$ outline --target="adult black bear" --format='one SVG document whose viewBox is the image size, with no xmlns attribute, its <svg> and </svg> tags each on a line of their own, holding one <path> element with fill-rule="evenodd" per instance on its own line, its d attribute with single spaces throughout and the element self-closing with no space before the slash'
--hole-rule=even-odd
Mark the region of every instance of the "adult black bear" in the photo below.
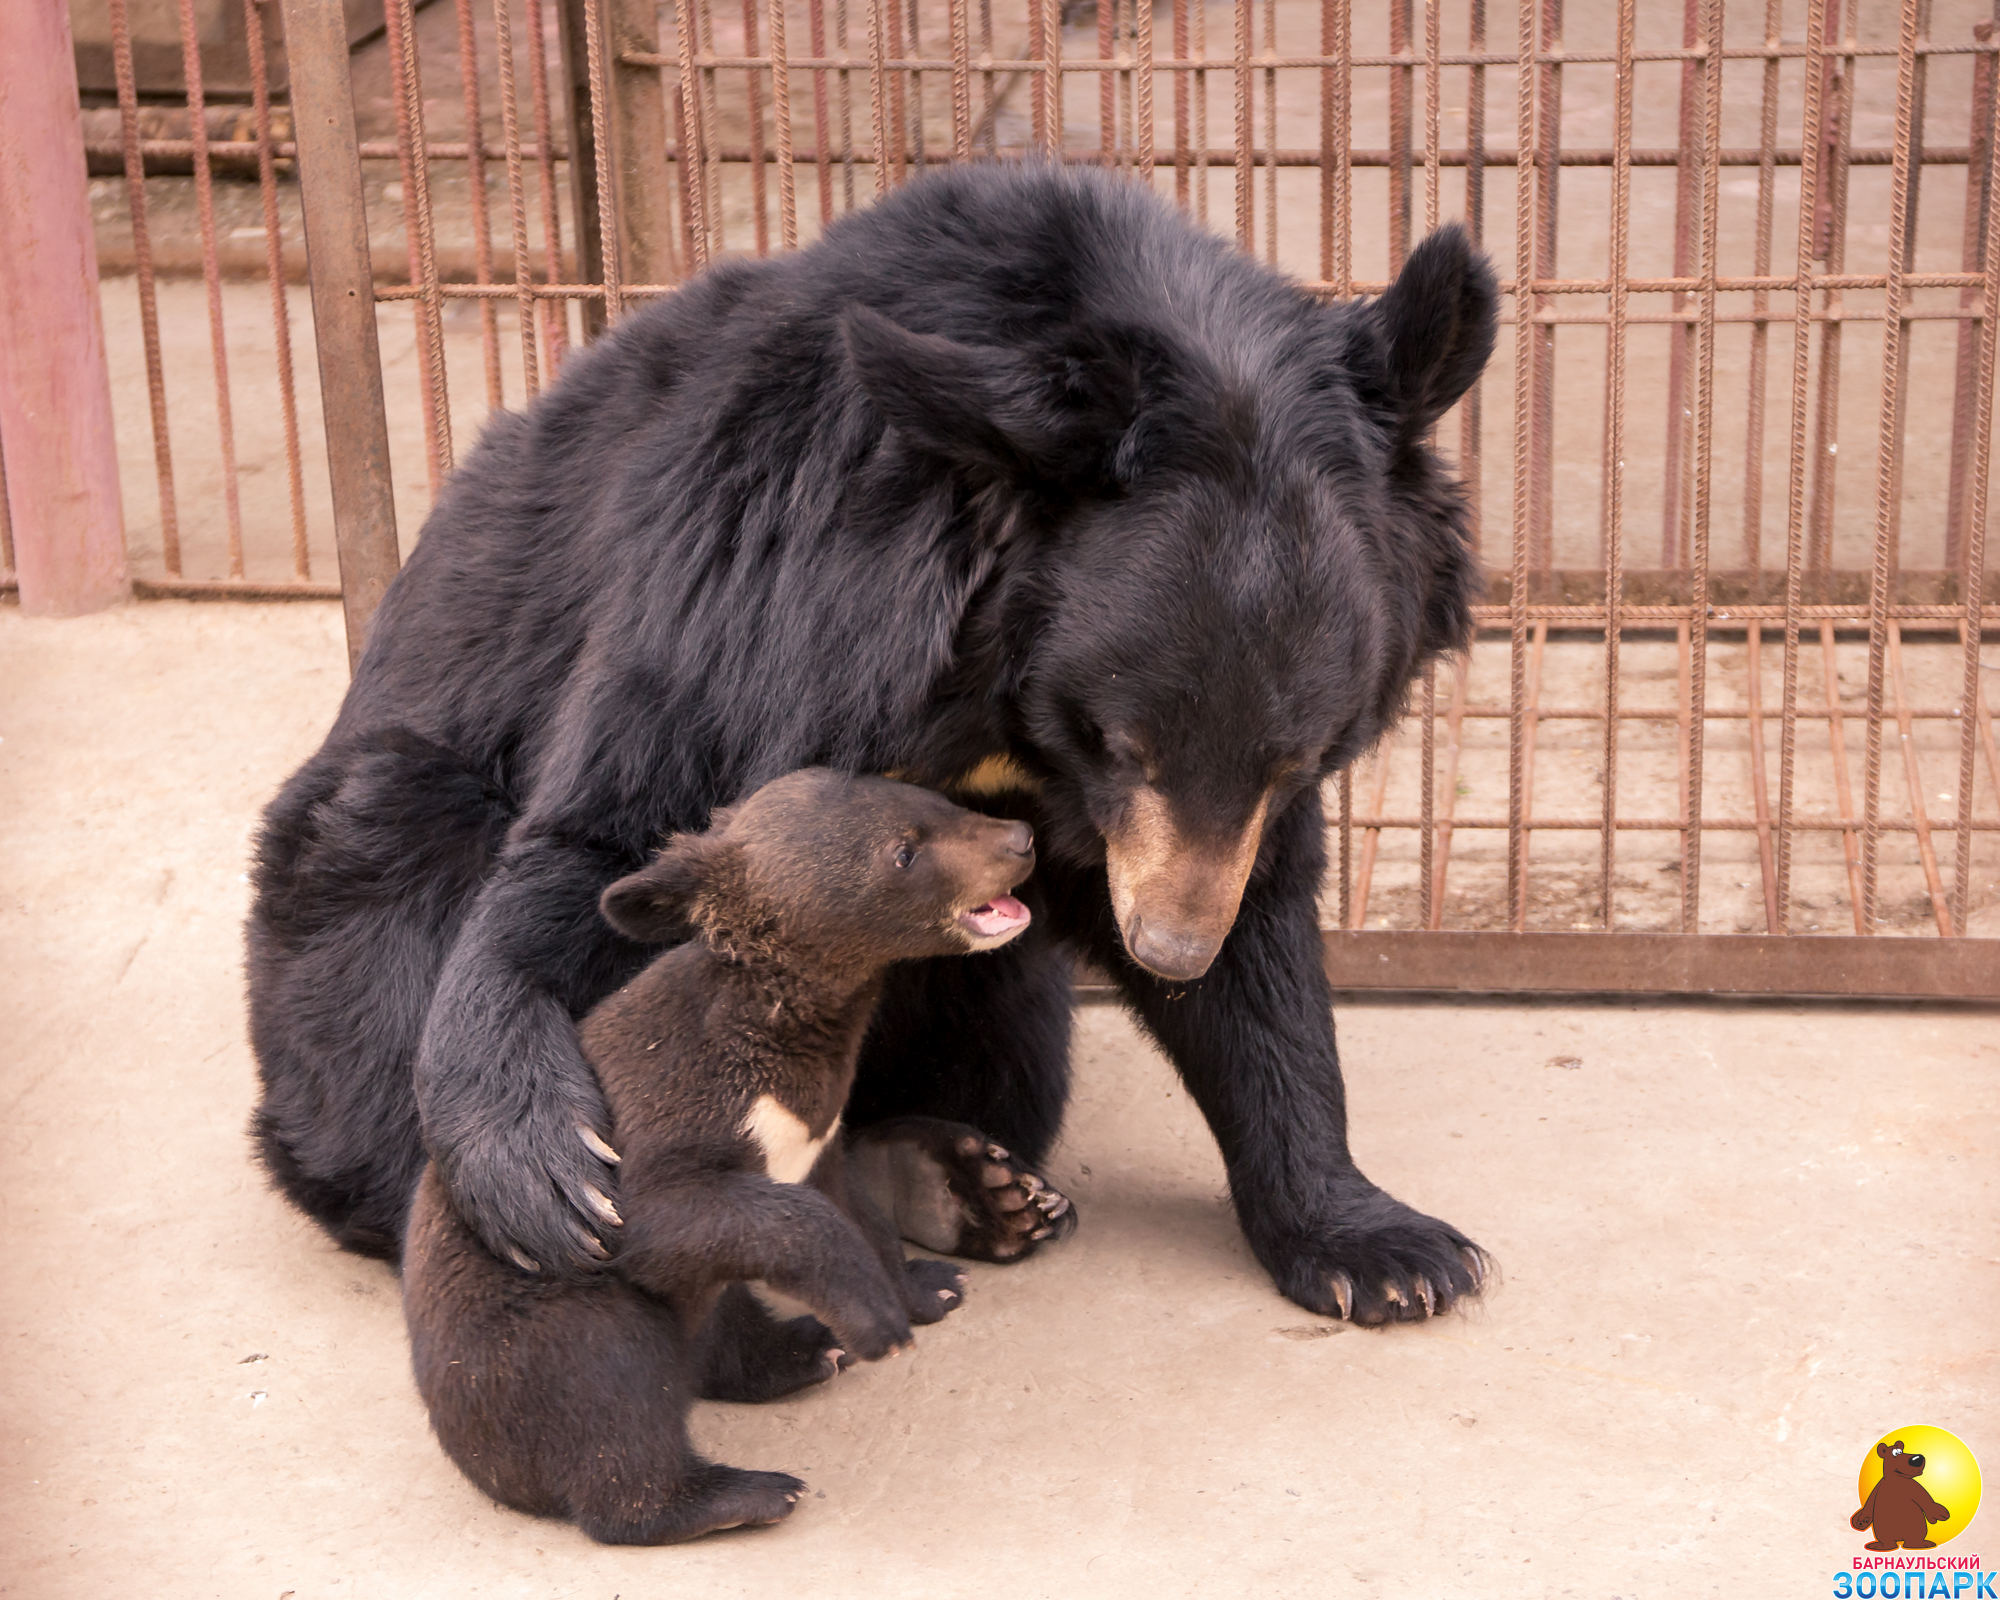
<svg viewBox="0 0 2000 1600">
<path fill-rule="evenodd" d="M 891 1224 L 850 1181 L 839 1126 L 864 1033 L 890 962 L 996 950 L 1031 925 L 1028 910 L 1008 893 L 1033 869 L 1033 840 L 1026 825 L 977 815 L 910 785 L 819 770 L 787 774 L 725 812 L 706 833 L 678 835 L 650 864 L 603 892 L 603 916 L 640 943 L 685 939 L 593 1009 L 579 1028 L 585 1053 L 605 1091 L 620 1152 L 624 1219 L 613 1269 L 583 1279 L 522 1274 L 481 1246 L 430 1167 L 419 1184 L 404 1249 L 404 1299 L 417 1382 L 441 1445 L 491 1497 L 527 1512 L 567 1517 L 604 1542 L 663 1543 L 787 1515 L 803 1485 L 793 1476 L 714 1465 L 694 1452 L 686 1424 L 693 1397 L 764 1401 L 828 1379 L 844 1363 L 890 1356 L 961 1303 L 965 1278 L 944 1261 L 905 1259 Z M 778 1322 L 749 1294 L 745 1280 L 765 1280 L 818 1314 Z"/>
<path fill-rule="evenodd" d="M 991 164 L 927 175 L 787 257 L 722 263 L 601 340 L 525 413 L 498 417 L 451 481 L 384 604 L 333 732 L 272 805 L 260 840 L 250 938 L 251 1024 L 266 1091 L 256 1124 L 264 1158 L 286 1191 L 349 1247 L 393 1254 L 426 1149 L 488 1244 L 552 1271 L 583 1263 L 612 1217 L 601 1095 L 578 1049 L 574 1021 L 644 959 L 596 918 L 597 895 L 672 832 L 800 765 L 897 774 L 1032 823 L 1041 848 L 1030 934 L 988 961 L 914 963 L 885 994 L 847 1113 L 861 1140 L 878 1124 L 894 1170 L 962 1224 L 960 1250 L 999 1257 L 1021 1246 L 979 1184 L 969 1124 L 1038 1165 L 1056 1134 L 1067 1094 L 1071 955 L 1094 956 L 1171 1058 L 1218 1138 L 1245 1235 L 1284 1292 L 1313 1311 L 1371 1322 L 1421 1318 L 1479 1287 L 1482 1258 L 1463 1234 L 1376 1189 L 1350 1159 L 1316 905 L 1325 863 L 1320 781 L 1376 742 L 1426 660 L 1465 641 L 1474 579 L 1461 498 L 1425 438 L 1491 352 L 1497 305 L 1492 273 L 1456 228 L 1427 239 L 1379 301 L 1327 307 L 1132 185 L 1048 166 Z M 903 1193 L 897 1219 L 930 1239 Z"/>
</svg>

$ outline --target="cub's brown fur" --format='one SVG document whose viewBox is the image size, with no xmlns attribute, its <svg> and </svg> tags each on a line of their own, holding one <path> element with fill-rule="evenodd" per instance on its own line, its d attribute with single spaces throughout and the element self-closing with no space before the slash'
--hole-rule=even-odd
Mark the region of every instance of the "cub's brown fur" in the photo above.
<svg viewBox="0 0 2000 1600">
<path fill-rule="evenodd" d="M 580 1034 L 613 1113 L 623 1215 L 615 1258 L 581 1281 L 522 1271 L 490 1254 L 456 1210 L 434 1166 L 424 1172 L 405 1243 L 405 1302 L 418 1384 L 443 1447 L 484 1492 L 523 1511 L 568 1518 L 605 1543 L 664 1543 L 785 1516 L 803 1485 L 793 1476 L 709 1464 L 691 1449 L 685 1419 L 693 1397 L 762 1401 L 829 1377 L 844 1364 L 888 1356 L 959 1304 L 964 1279 L 943 1261 L 904 1260 L 892 1227 L 846 1176 L 838 1123 L 883 974 L 892 962 L 997 947 L 1027 926 L 1028 912 L 1006 893 L 1030 873 L 1035 855 L 1026 824 L 979 816 L 905 784 L 809 770 L 777 780 L 603 892 L 602 914 L 628 937 L 655 943 L 692 934 L 589 1014 Z M 748 1290 L 759 1279 L 802 1301 L 817 1315 L 777 1321 Z"/>
</svg>

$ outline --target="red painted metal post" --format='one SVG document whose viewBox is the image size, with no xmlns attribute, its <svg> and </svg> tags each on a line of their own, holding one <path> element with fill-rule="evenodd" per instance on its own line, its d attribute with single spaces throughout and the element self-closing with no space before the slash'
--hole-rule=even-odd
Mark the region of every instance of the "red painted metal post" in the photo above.
<svg viewBox="0 0 2000 1600">
<path fill-rule="evenodd" d="M 26 612 L 72 616 L 115 605 L 129 593 L 113 424 L 71 33 L 66 0 L 12 0 L 6 47 L 0 50 L 0 237 L 7 241 L 8 261 L 0 276 L 0 441 L 4 441 L 6 485 L 21 605 Z"/>
</svg>

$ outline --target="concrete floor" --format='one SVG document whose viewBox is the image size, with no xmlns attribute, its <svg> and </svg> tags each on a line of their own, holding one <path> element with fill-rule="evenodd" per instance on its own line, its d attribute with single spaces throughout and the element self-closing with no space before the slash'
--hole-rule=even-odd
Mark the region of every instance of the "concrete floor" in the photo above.
<svg viewBox="0 0 2000 1600">
<path fill-rule="evenodd" d="M 1236 1233 L 1210 1137 L 1164 1064 L 1115 1009 L 1080 1015 L 1077 1100 L 1051 1178 L 1078 1199 L 1085 1225 L 1073 1241 L 1015 1269 L 973 1268 L 969 1304 L 904 1358 L 786 1404 L 701 1410 L 697 1435 L 724 1461 L 799 1472 L 812 1491 L 787 1525 L 663 1551 L 614 1551 L 483 1502 L 431 1443 L 408 1376 L 394 1277 L 382 1266 L 338 1255 L 262 1186 L 242 1134 L 253 1091 L 239 976 L 247 839 L 259 806 L 323 733 L 345 681 L 337 608 L 152 604 L 67 623 L 0 610 L 0 911 L 5 1369 L 0 1379 L 0 1593 L 23 1596 L 767 1596 L 1134 1596 L 1823 1594 L 1863 1541 L 1846 1526 L 1862 1456 L 1885 1428 L 1933 1422 L 2000 1467 L 1999 1032 L 1992 1011 L 1836 1006 L 1352 1003 L 1340 1017 L 1359 1159 L 1390 1189 L 1455 1220 L 1494 1251 L 1504 1276 L 1471 1314 L 1377 1334 L 1322 1322 L 1275 1296 Z M 1941 1554 L 2000 1553 L 1978 1520 Z"/>
</svg>

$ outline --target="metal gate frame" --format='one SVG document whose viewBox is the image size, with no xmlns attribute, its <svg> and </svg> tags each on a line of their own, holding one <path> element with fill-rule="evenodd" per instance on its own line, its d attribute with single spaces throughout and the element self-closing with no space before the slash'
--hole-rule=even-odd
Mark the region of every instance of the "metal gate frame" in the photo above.
<svg viewBox="0 0 2000 1600">
<path fill-rule="evenodd" d="M 515 284 L 443 284 L 430 245 L 420 92 L 406 76 L 403 129 L 415 258 L 409 287 L 371 283 L 340 8 L 327 0 L 285 0 L 312 285 L 325 403 L 342 583 L 353 655 L 398 560 L 374 316 L 379 301 L 412 301 L 427 327 L 434 472 L 450 467 L 440 318 L 447 299 L 518 300 L 531 371 L 533 308 L 575 298 L 593 331 L 704 263 L 716 237 L 724 166 L 747 168 L 766 250 L 767 167 L 776 174 L 779 248 L 797 244 L 797 165 L 817 165 L 822 212 L 831 214 L 826 119 L 811 151 L 793 146 L 790 75 L 867 74 L 874 145 L 846 155 L 890 166 L 892 183 L 924 156 L 897 135 L 927 73 L 951 75 L 952 159 L 974 156 L 973 77 L 1018 74 L 1031 84 L 1034 149 L 1141 173 L 1170 167 L 1184 204 L 1192 172 L 1234 167 L 1237 239 L 1253 248 L 1260 167 L 1273 254 L 1280 168 L 1316 168 L 1322 192 L 1320 293 L 1340 297 L 1384 287 L 1356 277 L 1349 242 L 1356 168 L 1386 166 L 1406 243 L 1419 189 L 1425 225 L 1437 223 L 1443 169 L 1514 168 L 1515 260 L 1534 264 L 1526 281 L 1502 281 L 1514 334 L 1512 563 L 1476 622 L 1508 638 L 1513 688 L 1505 710 L 1450 714 L 1505 715 L 1510 727 L 1507 819 L 1455 818 L 1435 779 L 1441 692 L 1434 673 L 1421 684 L 1423 791 L 1417 816 L 1358 810 L 1351 771 L 1339 781 L 1341 927 L 1326 932 L 1327 968 L 1336 988 L 1442 991 L 1762 994 L 2000 1000 L 2000 940 L 1965 937 L 1973 840 L 2000 827 L 1975 815 L 1982 742 L 1988 787 L 2000 790 L 1991 711 L 1980 684 L 1980 643 L 2000 625 L 2000 590 L 1984 559 L 1998 319 L 1985 314 L 1986 264 L 2000 258 L 2000 206 L 1991 205 L 1999 113 L 1991 23 L 1964 44 L 1929 40 L 1929 0 L 1905 0 L 1894 50 L 1838 36 L 1840 0 L 1810 0 L 1805 44 L 1784 44 L 1772 0 L 1762 46 L 1722 46 L 1723 0 L 1687 0 L 1682 48 L 1639 50 L 1636 0 L 1620 0 L 1616 52 L 1564 51 L 1561 0 L 1523 0 L 1513 52 L 1485 48 L 1483 0 L 1471 0 L 1472 48 L 1444 52 L 1437 0 L 1423 0 L 1419 43 L 1411 0 L 1390 0 L 1390 53 L 1355 53 L 1348 0 L 1324 0 L 1320 54 L 1278 54 L 1272 0 L 1265 0 L 1265 52 L 1252 54 L 1254 0 L 1237 0 L 1234 58 L 1190 53 L 1187 0 L 1174 0 L 1174 54 L 1155 54 L 1152 5 L 1103 0 L 1097 59 L 1063 60 L 1061 7 L 1030 0 L 1031 48 L 1021 59 L 972 56 L 969 0 L 954 0 L 949 58 L 905 51 L 898 5 L 870 0 L 868 56 L 787 53 L 783 0 L 760 0 L 768 53 L 746 3 L 744 54 L 725 56 L 692 25 L 663 53 L 652 0 L 561 0 L 579 282 L 535 282 L 519 249 Z M 1790 323 L 1793 359 L 1785 572 L 1710 568 L 1716 328 L 1750 322 L 1759 375 L 1769 326 Z M 1758 836 L 1770 928 L 1764 935 L 1620 932 L 1609 927 L 1615 837 L 1634 827 L 1679 833 L 1683 930 L 1699 926 L 1702 835 L 1731 829 Z M 1558 324 L 1602 325 L 1608 342 L 1605 561 L 1594 577 L 1549 565 L 1553 345 Z M 1814 334 L 1837 354 L 1842 322 L 1880 321 L 1885 355 L 1874 560 L 1864 582 L 1830 570 L 1829 384 L 1808 408 Z M 1529 673 L 1553 627 L 1603 636 L 1608 690 L 1603 721 L 1604 803 L 1595 822 L 1528 815 L 1536 720 Z M 1901 573 L 1897 560 L 1911 324 L 1944 316 L 1958 323 L 1947 566 L 1941 573 Z M 1617 683 L 1621 641 L 1643 629 L 1672 631 L 1681 644 L 1683 769 L 1679 816 L 1638 821 L 1616 812 L 1620 719 Z M 1800 935 L 1789 917 L 1793 843 L 1815 827 L 1846 840 L 1857 930 L 1872 924 L 1881 835 L 1916 833 L 1941 938 Z M 1799 663 L 1812 630 L 1830 660 L 1836 630 L 1865 630 L 1869 662 L 1864 805 L 1824 824 L 1795 814 L 1797 727 L 1858 714 L 1801 705 Z M 1646 322 L 1677 323 L 1668 410 L 1689 423 L 1669 436 L 1662 572 L 1627 573 L 1622 542 L 1625 329 Z M 1528 835 L 1554 825 L 1600 832 L 1606 929 L 1582 934 L 1527 931 Z M 1907 744 L 1912 716 L 1954 719 L 1961 733 L 1956 817 L 1927 820 L 1914 764 L 1908 822 L 1882 816 L 1882 743 L 1893 715 Z M 1442 929 L 1443 864 L 1454 828 L 1506 827 L 1511 932 Z M 1355 837 L 1400 827 L 1419 832 L 1424 928 L 1365 931 L 1355 910 Z M 1558 175 L 1564 166 L 1612 170 L 1611 271 L 1588 279 L 1555 274 Z M 1969 173 L 1964 263 L 1958 272 L 1914 271 L 1917 173 L 1953 163 Z M 1632 173 L 1650 164 L 1679 170 L 1674 274 L 1645 280 L 1627 271 Z M 1702 770 L 1709 721 L 1747 715 L 1757 755 L 1756 817 L 1704 816 Z M 1563 68 L 1611 63 L 1618 79 L 1615 139 L 1608 150 L 1562 149 L 1559 136 Z M 1892 169 L 1888 256 L 1879 274 L 1844 270 L 1848 171 L 1873 162 Z M 1963 646 L 1963 691 L 1956 707 L 1911 709 L 1901 695 L 1903 633 L 1945 629 Z M 1922 146 L 1926 69 L 1940 55 L 1975 57 L 1972 143 L 1961 150 Z M 1755 272 L 1731 277 L 1719 270 L 1718 186 L 1723 166 L 1754 168 L 1760 184 Z M 1659 151 L 1633 145 L 1633 68 L 1664 60 L 1682 64 L 1681 144 Z M 1899 92 L 1893 147 L 1866 151 L 1851 142 L 1855 61 L 1892 56 Z M 1724 60 L 1763 62 L 1763 143 L 1751 151 L 1721 147 Z M 1391 148 L 1352 149 L 1341 83 L 1374 68 L 1391 74 Z M 1275 74 L 1305 69 L 1321 77 L 1319 149 L 1278 149 Z M 1234 78 L 1235 148 L 1189 144 L 1187 82 L 1210 71 Z M 1753 681 L 1748 713 L 1706 703 L 1708 644 L 1732 629 L 1747 640 Z M 1767 629 L 1783 637 L 1778 794 L 1770 796 L 1754 666 Z M 1100 151 L 1064 148 L 1062 83 L 1075 71 L 1099 75 L 1106 131 Z M 1801 169 L 1797 272 L 1771 263 L 1773 174 L 1786 164 Z M 1468 68 L 1481 104 L 1463 150 L 1441 147 L 1439 90 L 1445 68 Z M 748 148 L 719 148 L 711 118 L 715 75 L 742 72 L 753 112 Z M 1517 148 L 1484 146 L 1483 69 L 1516 71 Z M 1776 145 L 1779 69 L 1804 61 L 1804 136 L 1789 150 Z M 1155 148 L 1156 73 L 1173 78 L 1175 148 Z M 1463 411 L 1462 456 L 1478 462 L 1477 397 Z M 1947 890 L 1932 837 L 1956 840 L 1956 874 Z M 391 0 L 391 31 L 413 40 L 411 0 Z M 1956 311 L 1915 304 L 1931 288 L 1958 291 Z M 1267 139 L 1254 140 L 1255 90 L 1263 79 Z M 1881 293 L 1881 311 L 1842 306 L 1852 292 Z M 1634 311 L 1631 296 L 1668 297 L 1667 311 Z M 1571 311 L 1569 296 L 1603 297 L 1604 311 Z M 758 98 L 768 77 L 774 117 L 768 136 Z M 1753 376 L 1753 427 L 1762 432 L 1761 376 Z M 1422 136 L 1413 131 L 1418 78 L 1426 101 Z M 510 123 L 505 159 L 516 170 L 523 155 Z M 667 71 L 704 93 L 665 93 Z"/>
</svg>

